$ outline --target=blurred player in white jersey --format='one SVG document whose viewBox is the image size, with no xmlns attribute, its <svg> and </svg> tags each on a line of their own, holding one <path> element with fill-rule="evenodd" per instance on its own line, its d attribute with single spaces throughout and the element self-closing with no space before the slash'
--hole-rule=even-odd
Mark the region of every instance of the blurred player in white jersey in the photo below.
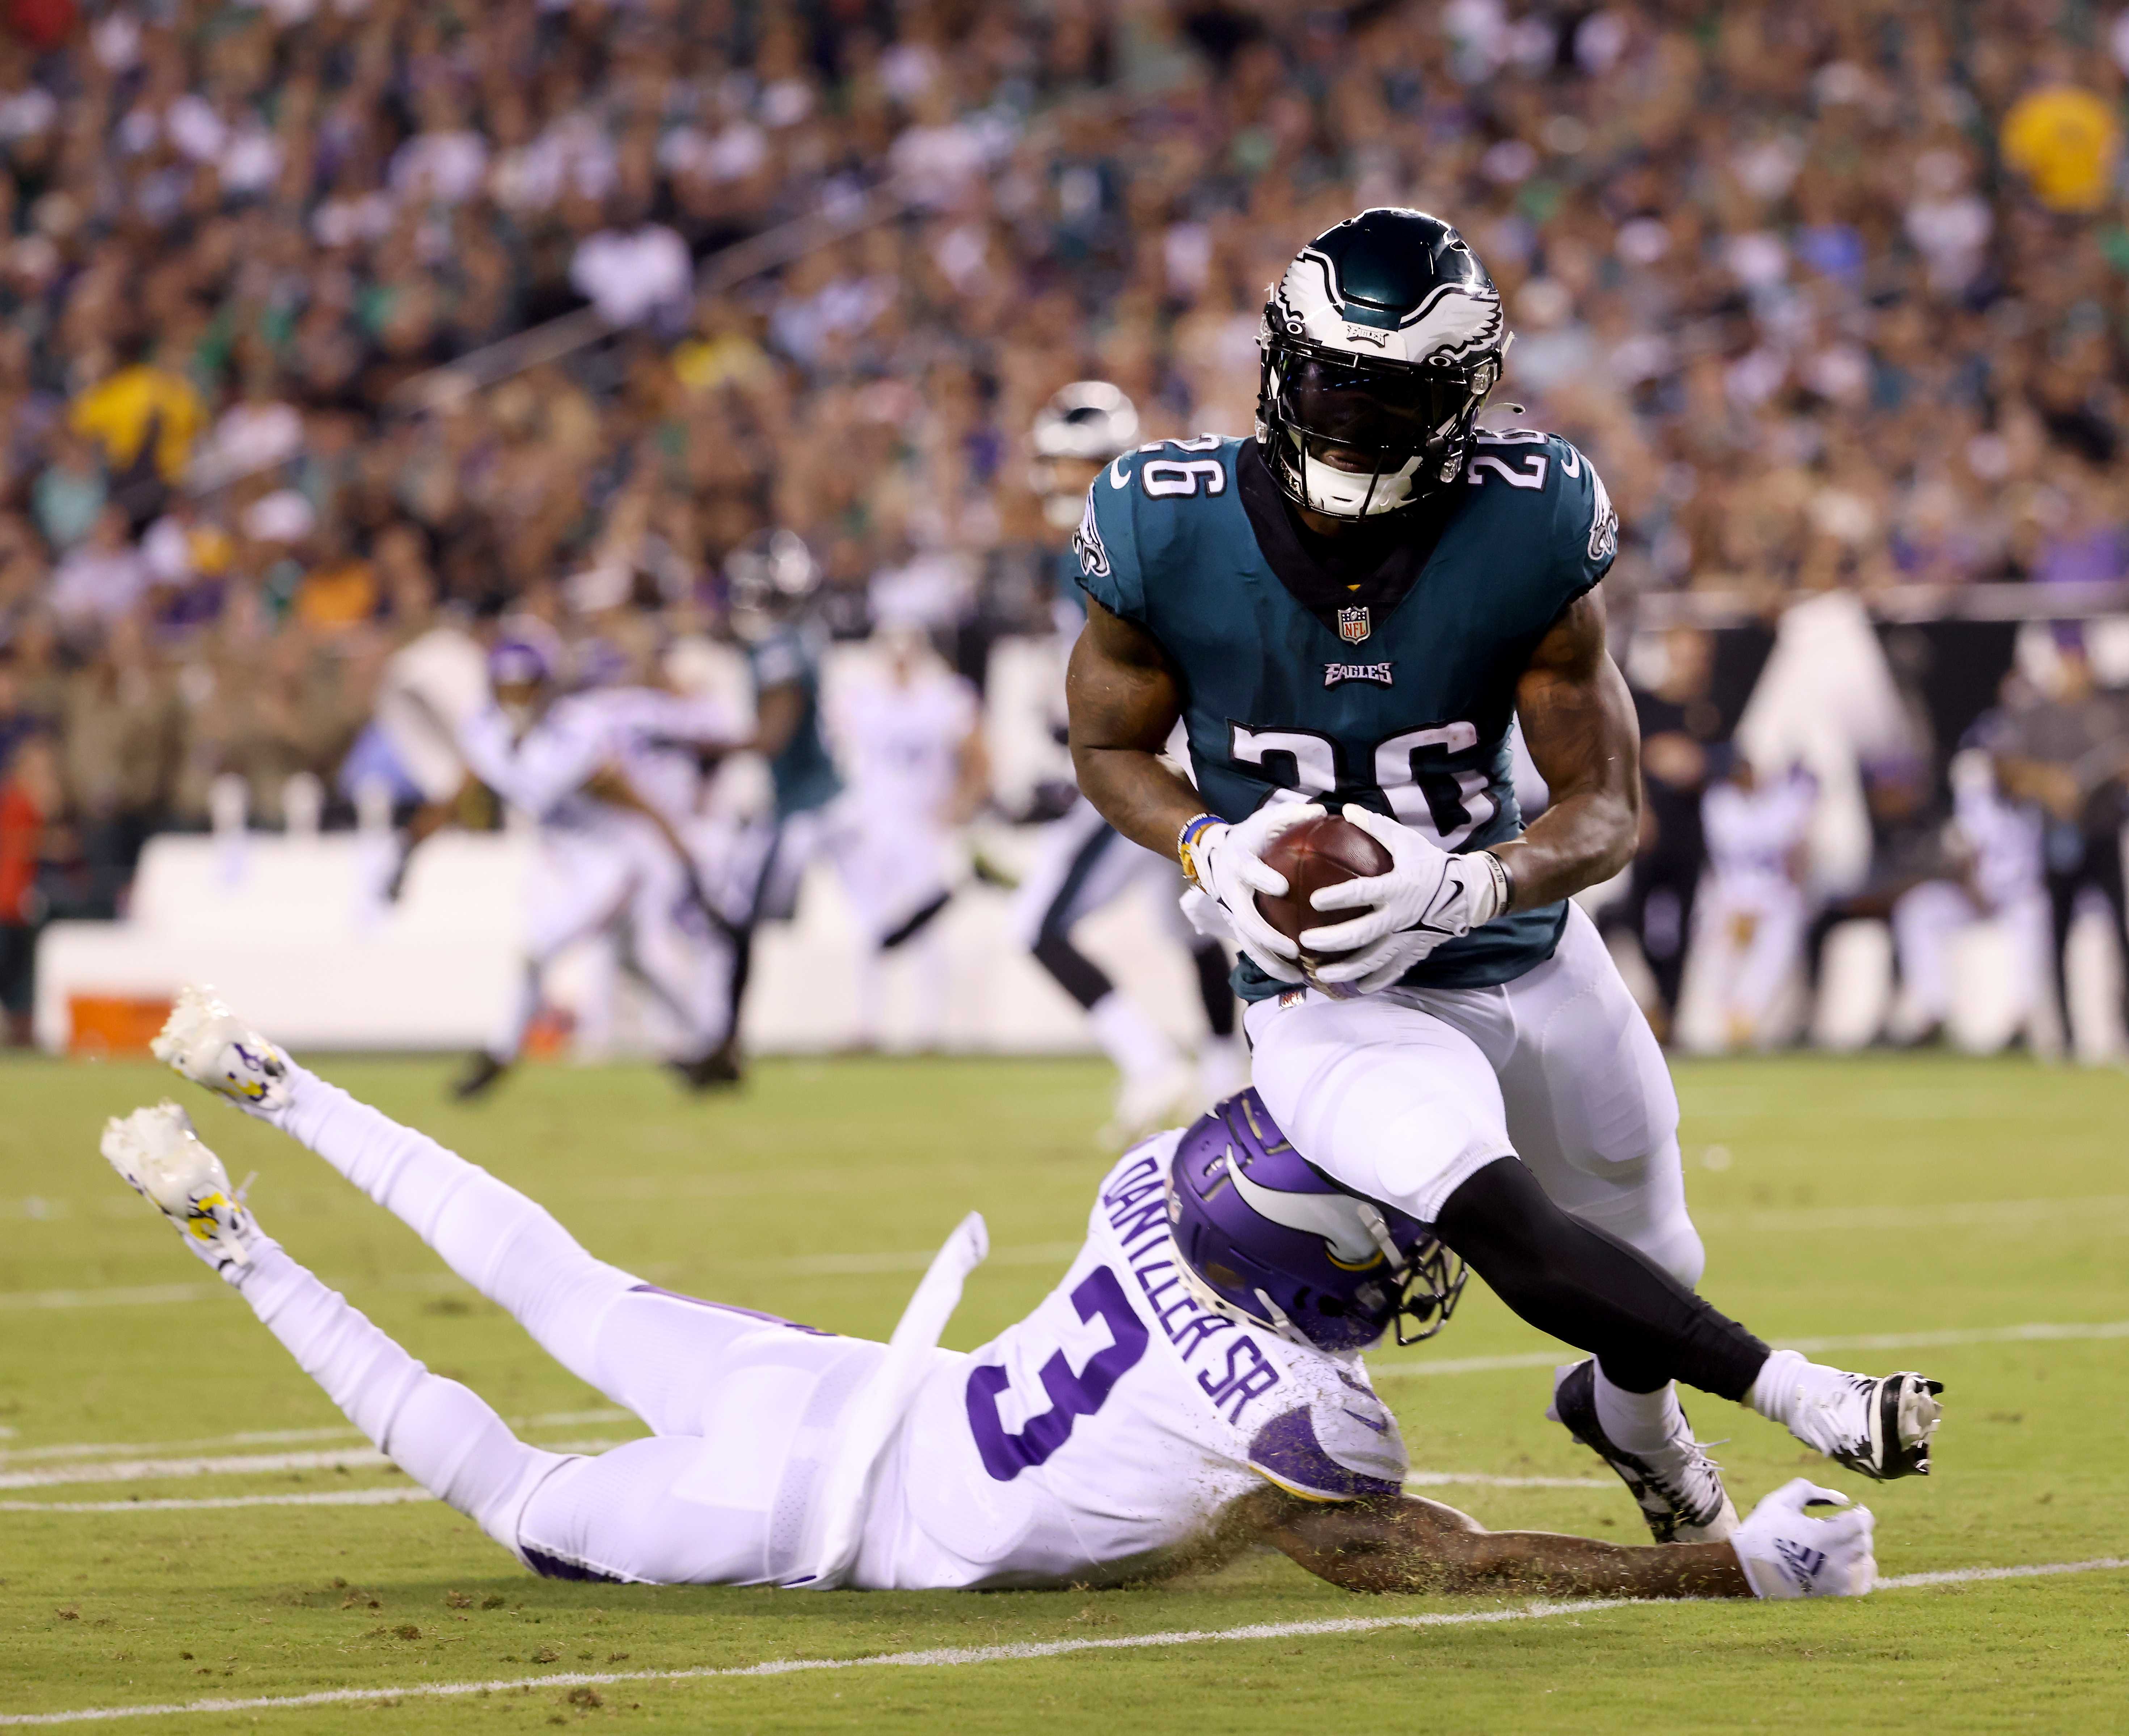
<svg viewBox="0 0 2129 1736">
<path fill-rule="evenodd" d="M 733 747 L 746 737 L 745 723 L 712 699 L 685 698 L 640 686 L 557 696 L 556 651 L 546 636 L 525 626 L 498 640 L 488 659 L 496 701 L 469 716 L 460 727 L 460 750 L 473 775 L 538 825 L 540 859 L 527 894 L 522 981 L 488 1046 L 474 1056 L 452 1090 L 462 1100 L 485 1093 L 519 1056 L 550 963 L 569 945 L 626 923 L 627 963 L 653 992 L 679 1033 L 671 1061 L 685 1081 L 697 1088 L 729 1081 L 717 1060 L 726 1035 L 732 943 L 707 900 L 681 833 L 691 821 L 700 771 L 676 751 Z"/>
<path fill-rule="evenodd" d="M 980 731 L 980 705 L 974 685 L 947 668 L 920 631 L 890 626 L 878 636 L 883 667 L 845 683 L 830 696 L 826 727 L 848 787 L 829 810 L 827 842 L 860 929 L 858 1028 L 861 1043 L 878 1042 L 884 961 L 888 951 L 900 951 L 912 961 L 917 990 L 913 1033 L 917 1047 L 936 1047 L 943 1033 L 946 960 L 936 920 L 951 897 L 957 868 L 955 831 L 974 816 L 988 794 L 988 761 Z"/>
<path fill-rule="evenodd" d="M 589 1256 L 534 1201 L 306 1071 L 198 990 L 187 991 L 156 1049 L 176 1070 L 306 1145 L 409 1226 L 577 1376 L 641 1417 L 655 1433 L 590 1458 L 524 1445 L 475 1394 L 425 1369 L 263 1233 L 174 1104 L 111 1122 L 102 1149 L 121 1176 L 159 1206 L 381 1451 L 537 1573 L 560 1579 L 879 1589 L 1055 1587 L 1142 1580 L 1217 1561 L 1261 1536 L 1333 1582 L 1368 1591 L 1493 1591 L 1786 1597 L 1865 1593 L 1875 1581 L 1868 1511 L 1811 1519 L 1806 1500 L 1842 1498 L 1792 1481 L 1723 1539 L 1635 1548 L 1532 1533 L 1488 1534 L 1455 1512 L 1403 1493 L 1408 1464 L 1395 1418 L 1375 1395 L 1358 1353 L 1393 1327 L 1426 1337 L 1444 1322 L 1461 1286 L 1456 1262 L 1424 1225 L 1336 1190 L 1294 1153 L 1251 1092 L 1130 1151 L 1101 1184 L 1084 1247 L 1051 1294 L 1024 1320 L 967 1355 L 932 1347 L 984 1245 L 980 1219 L 964 1220 L 921 1284 L 892 1345 L 864 1343 L 661 1290 Z M 1802 1438 L 1854 1468 L 1887 1474 L 1872 1419 L 1888 1383 L 1818 1368 L 1788 1352 L 1768 1357 L 1813 1388 L 1813 1402 L 1766 1407 Z M 1890 1450 L 1927 1463 L 1933 1403 Z"/>
<path fill-rule="evenodd" d="M 1925 1042 L 1940 1033 L 1951 1009 L 1950 947 L 1957 935 L 1976 922 L 1993 921 L 2002 927 L 2011 947 L 2011 1027 L 2041 1041 L 2031 1028 L 2047 999 L 2050 921 L 2043 864 L 2043 819 L 2036 808 L 2010 802 L 1999 789 L 1992 756 L 1983 747 L 1967 747 L 1954 756 L 1949 771 L 1954 797 L 1953 852 L 1966 870 L 1961 880 L 1927 880 L 1907 891 L 1893 907 L 1892 922 L 1903 992 L 1892 1023 L 1897 1041 Z"/>
<path fill-rule="evenodd" d="M 1219 940 L 1195 932 L 1177 908 L 1185 885 L 1175 862 L 1144 850 L 1117 832 L 1083 796 L 1046 830 L 1038 859 L 1015 901 L 1016 927 L 1022 944 L 1085 1011 L 1096 1041 L 1122 1075 L 1106 1142 L 1126 1144 L 1186 1107 L 1200 1106 L 1238 1087 L 1249 1075 L 1246 1054 L 1236 1030 L 1229 956 Z M 1070 535 L 1080 523 L 1088 486 L 1103 467 L 1138 442 L 1141 421 L 1128 396 L 1107 381 L 1083 381 L 1062 388 L 1037 416 L 1031 436 L 1036 460 L 1030 479 L 1056 541 L 1054 604 L 1066 645 L 1079 633 L 1085 611 Z M 1172 1040 L 1070 938 L 1077 923 L 1137 888 L 1151 900 L 1155 918 L 1191 956 L 1208 1027 L 1195 1075 Z M 1063 656 L 1060 656 L 1060 742 Z"/>
<path fill-rule="evenodd" d="M 1727 777 L 1712 785 L 1702 800 L 1708 869 L 1695 917 L 1695 947 L 1718 987 L 1725 1043 L 1734 1047 L 1770 1043 L 1775 1036 L 1769 1023 L 1775 1002 L 1800 959 L 1808 915 L 1803 885 L 1804 844 L 1817 796 L 1816 782 L 1799 768 L 1776 778 L 1762 778 L 1741 754 Z"/>
</svg>

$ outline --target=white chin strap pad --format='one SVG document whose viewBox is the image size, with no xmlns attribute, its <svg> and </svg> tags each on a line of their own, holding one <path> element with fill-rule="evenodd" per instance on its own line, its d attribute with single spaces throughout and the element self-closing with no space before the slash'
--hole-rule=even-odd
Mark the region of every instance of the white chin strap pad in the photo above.
<svg viewBox="0 0 2129 1736">
<path fill-rule="evenodd" d="M 1396 511 L 1413 499 L 1413 483 L 1422 460 L 1415 454 L 1398 470 L 1377 477 L 1341 470 L 1314 456 L 1303 446 L 1299 455 L 1306 497 L 1310 508 L 1336 517 L 1356 518 Z"/>
</svg>

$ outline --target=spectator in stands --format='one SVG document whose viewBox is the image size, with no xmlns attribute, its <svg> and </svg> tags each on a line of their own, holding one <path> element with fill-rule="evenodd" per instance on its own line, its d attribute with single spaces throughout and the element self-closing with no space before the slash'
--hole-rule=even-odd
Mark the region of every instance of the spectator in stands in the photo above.
<svg viewBox="0 0 2129 1736">
<path fill-rule="evenodd" d="M 2065 961 L 2068 937 L 2080 894 L 2089 889 L 2102 895 L 2118 942 L 2129 951 L 2129 928 L 2126 928 L 2122 832 L 2129 818 L 2129 694 L 2098 689 L 2079 630 L 2067 626 L 2058 629 L 2053 692 L 2004 716 L 1992 740 L 1998 782 L 2012 800 L 2036 802 L 2046 817 L 2042 840 L 2046 892 L 2052 918 L 2055 991 L 2065 1037 L 2071 1033 Z M 2124 1021 L 2129 1021 L 2129 980 L 2123 989 Z"/>
<path fill-rule="evenodd" d="M 1712 696 L 1712 646 L 1708 633 L 1697 628 L 1678 626 L 1664 635 L 1662 673 L 1650 686 L 1635 689 L 1635 703 L 1642 737 L 1643 814 L 1641 837 L 1624 899 L 1606 913 L 1607 926 L 1622 926 L 1635 936 L 1654 978 L 1658 999 L 1650 1022 L 1665 1041 L 1675 1017 L 1697 894 L 1706 861 L 1702 817 L 1703 794 L 1728 761 L 1722 715 Z"/>
<path fill-rule="evenodd" d="M 52 746 L 41 734 L 31 734 L 17 740 L 11 752 L 0 756 L 0 1012 L 6 1022 L 0 1042 L 19 1047 L 31 1042 L 36 939 L 45 913 L 37 875 L 43 856 L 47 823 L 57 815 L 61 798 Z"/>
</svg>

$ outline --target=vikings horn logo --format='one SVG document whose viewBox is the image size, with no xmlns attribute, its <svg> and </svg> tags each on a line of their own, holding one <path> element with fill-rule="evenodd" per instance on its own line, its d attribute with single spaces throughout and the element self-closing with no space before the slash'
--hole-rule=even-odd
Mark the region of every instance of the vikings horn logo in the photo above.
<svg viewBox="0 0 2129 1736">
<path fill-rule="evenodd" d="M 1370 328 L 1365 341 L 1391 360 L 1416 364 L 1436 359 L 1455 360 L 1498 347 L 1505 330 L 1500 298 L 1492 288 L 1446 282 L 1437 286 L 1418 307 L 1403 317 L 1395 331 Z M 1344 298 L 1332 261 L 1322 252 L 1309 247 L 1292 262 L 1272 293 L 1273 320 L 1286 336 L 1350 353 L 1356 350 L 1355 329 L 1344 307 Z"/>
</svg>

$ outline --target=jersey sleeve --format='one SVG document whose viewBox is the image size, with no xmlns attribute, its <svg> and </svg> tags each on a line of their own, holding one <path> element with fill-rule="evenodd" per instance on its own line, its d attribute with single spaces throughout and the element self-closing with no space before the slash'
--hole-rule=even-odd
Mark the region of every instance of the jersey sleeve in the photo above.
<svg viewBox="0 0 2129 1736">
<path fill-rule="evenodd" d="M 1132 509 L 1136 494 L 1129 467 L 1131 455 L 1126 455 L 1100 472 L 1091 486 L 1080 526 L 1074 538 L 1074 549 L 1079 562 L 1079 583 L 1088 595 L 1120 618 L 1143 624 L 1145 618 L 1145 584 Z"/>
<path fill-rule="evenodd" d="M 1251 1468 L 1273 1483 L 1307 1500 L 1335 1501 L 1401 1493 L 1410 1462 L 1396 1421 L 1364 1378 L 1337 1368 L 1308 1402 L 1282 1412 L 1260 1427 L 1249 1444 L 1248 1462 Z"/>
<path fill-rule="evenodd" d="M 1591 589 L 1606 575 L 1617 557 L 1619 522 L 1608 493 L 1593 464 L 1573 445 L 1555 436 L 1556 473 L 1559 478 L 1552 528 L 1555 554 L 1571 600 Z"/>
<path fill-rule="evenodd" d="M 753 672 L 758 691 L 792 684 L 803 680 L 807 672 L 807 658 L 795 635 L 781 630 L 766 639 L 755 651 L 753 660 Z"/>
</svg>

